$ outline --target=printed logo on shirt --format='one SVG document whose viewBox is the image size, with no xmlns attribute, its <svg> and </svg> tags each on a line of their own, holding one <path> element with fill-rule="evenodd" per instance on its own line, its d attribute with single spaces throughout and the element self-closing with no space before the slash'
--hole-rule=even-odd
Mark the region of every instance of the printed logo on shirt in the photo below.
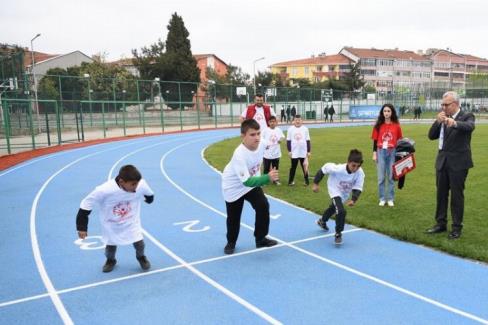
<svg viewBox="0 0 488 325">
<path fill-rule="evenodd" d="M 301 141 L 302 139 L 302 134 L 300 133 L 295 133 L 294 135 L 294 139 L 297 141 Z"/>
<path fill-rule="evenodd" d="M 390 130 L 386 131 L 388 132 L 383 133 L 382 137 L 381 142 L 385 143 L 385 142 L 389 143 L 393 138 L 393 136 Z"/>
<path fill-rule="evenodd" d="M 257 174 L 260 169 L 260 164 L 258 164 L 252 167 L 251 168 L 249 171 L 250 176 L 253 176 Z"/>
<path fill-rule="evenodd" d="M 254 119 L 259 122 L 263 120 L 264 120 L 264 116 L 261 114 L 256 113 L 253 118 Z"/>
<path fill-rule="evenodd" d="M 350 182 L 344 181 L 340 181 L 338 185 L 339 188 L 341 192 L 345 193 L 349 193 L 352 189 L 352 183 Z"/>
<path fill-rule="evenodd" d="M 274 144 L 278 143 L 278 139 L 277 135 L 273 134 L 270 138 L 269 140 L 270 144 Z"/>
<path fill-rule="evenodd" d="M 131 215 L 129 215 L 132 210 L 131 206 L 129 201 L 123 201 L 114 206 L 112 210 L 114 216 L 120 217 L 119 218 L 119 220 L 114 220 L 114 222 L 119 222 L 124 220 L 128 218 Z"/>
</svg>

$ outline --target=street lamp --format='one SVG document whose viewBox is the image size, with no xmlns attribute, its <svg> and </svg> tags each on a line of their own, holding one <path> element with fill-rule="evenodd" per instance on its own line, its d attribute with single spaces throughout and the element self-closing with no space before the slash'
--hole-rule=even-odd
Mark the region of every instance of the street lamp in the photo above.
<svg viewBox="0 0 488 325">
<path fill-rule="evenodd" d="M 253 62 L 253 83 L 254 95 L 256 95 L 256 80 L 255 82 L 256 75 L 255 68 L 256 62 L 261 61 L 259 60 L 263 60 L 266 58 L 264 57 L 260 57 L 262 58 L 255 59 Z"/>
<path fill-rule="evenodd" d="M 39 133 L 41 132 L 40 118 L 39 111 L 38 102 L 37 85 L 37 81 L 36 76 L 34 72 L 35 59 L 34 58 L 34 50 L 33 43 L 35 39 L 41 36 L 40 32 L 35 37 L 31 39 L 31 73 L 33 77 L 34 81 L 34 87 L 35 103 L 37 119 L 38 123 Z"/>
</svg>

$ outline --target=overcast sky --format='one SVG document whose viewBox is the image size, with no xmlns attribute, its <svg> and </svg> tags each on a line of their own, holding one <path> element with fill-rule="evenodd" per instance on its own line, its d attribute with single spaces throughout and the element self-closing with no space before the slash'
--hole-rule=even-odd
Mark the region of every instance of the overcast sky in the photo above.
<svg viewBox="0 0 488 325">
<path fill-rule="evenodd" d="M 34 49 L 46 53 L 61 54 L 79 50 L 88 55 L 106 52 L 108 61 L 131 56 L 131 50 L 155 43 L 159 39 L 166 40 L 168 22 L 175 11 L 182 17 L 189 32 L 193 54 L 213 53 L 227 63 L 239 66 L 248 73 L 252 73 L 254 60 L 261 57 L 266 58 L 256 63 L 256 70 L 261 71 L 273 63 L 306 58 L 320 53 L 335 54 L 344 46 L 371 48 L 398 48 L 402 50 L 414 50 L 432 48 L 452 48 L 453 51 L 488 58 L 488 4 L 487 0 L 437 1 L 405 0 L 340 0 L 336 1 L 302 0 L 295 1 L 273 0 L 247 0 L 243 1 L 223 0 L 66 0 L 4 0 L 0 8 L 0 42 L 30 47 L 30 40 L 38 33 L 42 34 L 34 43 Z"/>
</svg>

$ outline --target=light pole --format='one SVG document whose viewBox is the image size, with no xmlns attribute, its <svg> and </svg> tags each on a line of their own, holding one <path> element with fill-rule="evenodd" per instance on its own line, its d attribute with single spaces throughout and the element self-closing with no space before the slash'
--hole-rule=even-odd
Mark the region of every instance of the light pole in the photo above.
<svg viewBox="0 0 488 325">
<path fill-rule="evenodd" d="M 262 58 L 255 59 L 253 62 L 253 83 L 254 95 L 256 95 L 256 79 L 255 81 L 256 75 L 255 68 L 256 62 L 260 61 L 265 59 L 265 57 L 260 57 Z"/>
<path fill-rule="evenodd" d="M 38 103 L 37 85 L 37 81 L 36 76 L 34 72 L 35 59 L 34 58 L 34 50 L 33 43 L 35 39 L 41 36 L 40 32 L 35 37 L 31 39 L 31 73 L 33 77 L 34 81 L 34 88 L 35 102 L 36 112 L 38 124 L 39 134 L 41 131 L 40 119 Z"/>
</svg>

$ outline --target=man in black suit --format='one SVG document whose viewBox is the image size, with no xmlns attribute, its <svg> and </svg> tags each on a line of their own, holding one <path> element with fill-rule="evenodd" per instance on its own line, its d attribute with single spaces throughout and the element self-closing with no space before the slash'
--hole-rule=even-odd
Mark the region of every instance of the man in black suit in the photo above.
<svg viewBox="0 0 488 325">
<path fill-rule="evenodd" d="M 443 95 L 441 104 L 442 110 L 437 116 L 436 120 L 431 127 L 428 134 L 429 139 L 433 140 L 439 139 L 439 149 L 435 165 L 436 170 L 437 204 L 435 216 L 436 225 L 426 231 L 430 234 L 439 233 L 447 231 L 447 214 L 449 191 L 451 192 L 451 203 L 452 229 L 448 236 L 449 239 L 455 239 L 460 238 L 463 224 L 464 202 L 464 193 L 465 181 L 467 177 L 469 168 L 473 167 L 470 144 L 471 140 L 471 135 L 475 127 L 475 118 L 472 113 L 461 111 L 459 97 L 457 93 L 452 91 L 448 91 Z"/>
</svg>

